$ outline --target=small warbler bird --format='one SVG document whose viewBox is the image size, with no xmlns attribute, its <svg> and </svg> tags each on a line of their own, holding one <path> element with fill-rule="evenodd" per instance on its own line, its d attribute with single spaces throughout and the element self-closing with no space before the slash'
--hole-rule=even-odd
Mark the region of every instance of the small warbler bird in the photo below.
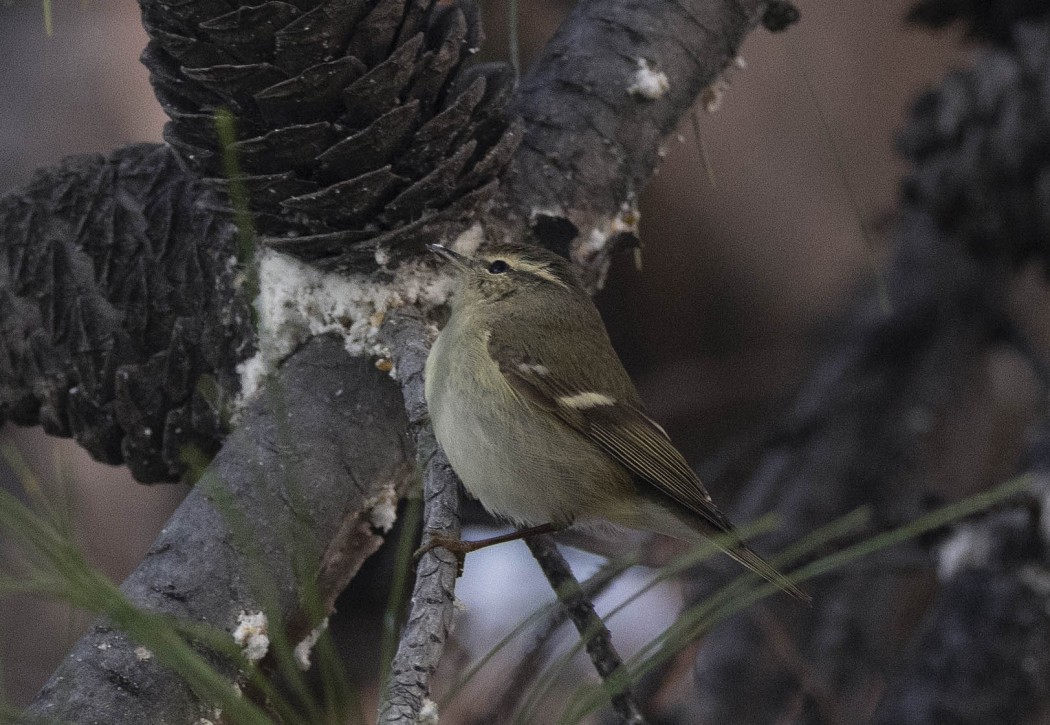
<svg viewBox="0 0 1050 725">
<path fill-rule="evenodd" d="M 613 348 L 599 313 L 566 259 L 542 248 L 498 243 L 469 258 L 437 244 L 428 248 L 452 264 L 459 275 L 449 318 L 429 354 L 425 374 L 425 392 L 435 436 L 467 490 L 491 512 L 529 530 L 476 543 L 431 536 L 430 548 L 440 545 L 460 555 L 488 544 L 580 523 L 603 522 L 657 532 L 688 541 L 734 533 L 734 527 L 714 503 L 698 477 L 658 424 L 648 417 L 637 392 Z M 730 556 L 800 600 L 810 598 L 738 539 L 723 546 Z"/>
</svg>

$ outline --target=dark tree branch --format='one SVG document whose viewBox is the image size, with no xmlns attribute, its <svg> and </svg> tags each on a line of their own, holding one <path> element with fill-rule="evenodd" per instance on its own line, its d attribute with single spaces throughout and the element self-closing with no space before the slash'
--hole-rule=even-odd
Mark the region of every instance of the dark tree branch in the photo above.
<svg viewBox="0 0 1050 725">
<path fill-rule="evenodd" d="M 539 535 L 524 539 L 526 543 L 585 643 L 586 650 L 603 682 L 616 693 L 611 696 L 612 706 L 624 725 L 642 725 L 645 720 L 633 699 L 628 686 L 629 677 L 623 664 L 611 641 L 611 634 L 595 611 L 593 605 L 584 593 L 569 566 L 558 550 L 554 540 L 548 535 Z"/>
<path fill-rule="evenodd" d="M 512 716 L 515 708 L 527 691 L 527 685 L 542 668 L 542 663 L 555 635 L 569 618 L 570 609 L 563 605 L 553 609 L 543 622 L 536 626 L 532 646 L 526 654 L 522 656 L 504 679 L 505 684 L 501 694 L 493 699 L 487 709 L 472 720 L 476 723 L 508 722 Z M 593 601 L 618 579 L 624 568 L 616 562 L 607 561 L 597 572 L 579 585 L 584 600 Z"/>
<path fill-rule="evenodd" d="M 451 629 L 454 612 L 454 594 L 458 565 L 454 554 L 442 548 L 435 548 L 423 555 L 418 564 L 408 619 L 401 636 L 379 712 L 379 723 L 415 723 L 430 694 L 430 680 L 438 665 Z M 430 425 L 424 394 L 424 367 L 430 347 L 426 324 L 420 318 L 400 313 L 390 321 L 386 329 L 403 395 L 411 432 L 416 444 L 418 462 L 423 471 L 424 530 L 456 538 L 460 537 L 459 504 L 459 481 L 437 443 Z"/>
<path fill-rule="evenodd" d="M 525 120 L 525 138 L 502 181 L 500 225 L 493 238 L 506 234 L 520 239 L 530 229 L 539 243 L 565 253 L 571 248 L 593 281 L 601 275 L 608 252 L 619 244 L 636 244 L 636 198 L 657 164 L 660 145 L 705 88 L 732 62 L 745 36 L 757 26 L 768 3 L 758 0 L 580 0 L 529 72 L 523 78 L 510 108 Z M 667 84 L 648 94 L 636 88 L 640 74 L 664 74 Z"/>
<path fill-rule="evenodd" d="M 850 336 L 831 349 L 763 448 L 763 456 L 743 491 L 737 514 L 743 520 L 772 508 L 785 517 L 785 528 L 771 541 L 781 545 L 861 504 L 873 503 L 879 527 L 901 523 L 922 513 L 927 502 L 986 487 L 1021 469 L 1021 439 L 1046 449 L 1048 428 L 1030 429 L 1046 412 L 1043 402 L 1007 415 L 993 409 L 998 400 L 980 389 L 997 359 L 1012 361 L 1011 395 L 1042 401 L 1046 391 L 1038 377 L 1039 353 L 1019 331 L 1034 316 L 1014 301 L 1019 283 L 1033 266 L 1045 291 L 1047 259 L 1043 145 L 1050 25 L 1013 27 L 1017 47 L 985 52 L 972 69 L 954 73 L 917 103 L 901 146 L 915 164 L 904 186 L 897 258 L 887 274 L 892 314 L 882 313 L 872 299 L 858 306 L 842 325 Z M 1045 542 L 1024 511 L 1012 511 L 1005 526 L 995 517 L 981 525 L 1005 541 L 1023 541 L 1023 547 L 981 554 L 980 579 L 966 573 L 938 582 L 930 572 L 854 571 L 813 585 L 818 608 L 810 615 L 779 612 L 794 647 L 812 664 L 821 691 L 833 693 L 846 712 L 868 718 L 907 641 L 906 604 L 921 608 L 921 585 L 942 587 L 880 713 L 881 722 L 959 721 L 1016 722 L 1047 698 L 1050 651 L 1046 646 L 1046 613 L 1032 611 L 1033 591 L 1042 592 Z M 711 721 L 771 720 L 798 696 L 799 684 L 772 659 L 761 630 L 743 615 L 728 622 L 706 638 L 695 671 L 702 705 Z M 815 698 L 805 697 L 801 722 L 824 722 Z M 1007 695 L 982 675 L 992 673 L 1011 685 Z M 746 702 L 729 696 L 730 687 L 749 692 Z"/>
<path fill-rule="evenodd" d="M 271 627 L 283 627 L 303 609 L 301 582 L 296 579 L 296 570 L 322 580 L 322 600 L 330 599 L 383 539 L 371 518 L 373 508 L 393 505 L 410 476 L 403 409 L 396 386 L 367 360 L 348 357 L 337 339 L 322 336 L 308 344 L 282 367 L 280 373 L 244 413 L 241 423 L 175 514 L 140 565 L 121 589 L 136 606 L 233 631 L 240 610 L 257 611 L 271 600 L 277 611 L 267 611 Z M 136 725 L 149 722 L 194 722 L 208 712 L 178 676 L 152 659 L 142 661 L 134 652 L 136 644 L 100 621 L 74 647 L 30 708 L 29 714 L 61 721 Z M 228 505 L 246 528 L 232 525 L 223 509 Z M 218 662 L 227 675 L 236 676 L 236 662 Z M 271 576 L 268 582 L 257 581 L 260 569 Z M 352 549 L 340 546 L 352 540 Z"/>
</svg>

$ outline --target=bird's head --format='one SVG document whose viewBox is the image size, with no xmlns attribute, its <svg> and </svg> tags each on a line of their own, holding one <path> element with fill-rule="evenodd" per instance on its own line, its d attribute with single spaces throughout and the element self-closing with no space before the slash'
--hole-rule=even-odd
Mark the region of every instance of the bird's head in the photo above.
<svg viewBox="0 0 1050 725">
<path fill-rule="evenodd" d="M 568 260 L 543 248 L 518 244 L 502 243 L 489 245 L 471 256 L 463 255 L 438 244 L 428 244 L 428 249 L 451 263 L 460 276 L 454 306 L 490 304 L 513 300 L 517 303 L 531 299 L 537 301 L 562 298 L 564 294 L 575 295 L 586 294 Z"/>
</svg>

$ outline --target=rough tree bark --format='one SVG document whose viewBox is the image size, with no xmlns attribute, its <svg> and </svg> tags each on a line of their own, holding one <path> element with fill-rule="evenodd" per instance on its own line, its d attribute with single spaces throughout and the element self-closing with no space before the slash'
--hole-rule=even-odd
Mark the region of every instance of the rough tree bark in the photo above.
<svg viewBox="0 0 1050 725">
<path fill-rule="evenodd" d="M 495 212 L 484 220 L 492 238 L 520 238 L 530 233 L 538 243 L 572 256 L 589 282 L 599 284 L 610 254 L 623 246 L 637 246 L 637 196 L 658 161 L 660 144 L 693 104 L 699 92 L 712 83 L 734 59 L 745 36 L 765 20 L 774 21 L 780 12 L 792 12 L 786 3 L 749 0 L 722 2 L 706 0 L 645 2 L 581 0 L 522 79 L 510 107 L 525 123 L 524 139 L 503 179 Z M 666 89 L 649 95 L 631 89 L 644 69 L 666 75 Z"/>
<path fill-rule="evenodd" d="M 430 694 L 430 679 L 437 668 L 453 624 L 455 582 L 458 575 L 458 563 L 452 553 L 442 549 L 432 549 L 418 563 L 408 618 L 401 635 L 379 713 L 380 723 L 414 723 Z M 460 537 L 459 504 L 459 480 L 438 445 L 429 423 L 424 392 L 424 368 L 430 347 L 425 322 L 418 317 L 401 314 L 388 322 L 386 329 L 401 383 L 411 432 L 416 446 L 418 464 L 423 472 L 424 509 L 423 522 L 425 530 L 456 538 Z"/>
<path fill-rule="evenodd" d="M 373 509 L 393 506 L 413 475 L 398 387 L 367 360 L 348 356 L 336 338 L 319 337 L 294 356 L 249 408 L 195 488 L 172 517 L 142 563 L 121 587 L 130 600 L 145 609 L 234 631 L 240 611 L 265 611 L 272 627 L 298 627 L 288 633 L 291 642 L 302 640 L 317 622 L 304 621 L 302 575 L 316 579 L 323 602 L 328 608 L 364 560 L 382 544 L 382 529 L 372 519 Z M 156 661 L 135 656 L 136 643 L 100 621 L 81 639 L 35 700 L 28 714 L 66 722 L 194 722 L 210 712 L 175 674 Z M 215 663 L 236 680 L 236 663 L 219 661 Z M 260 570 L 269 574 L 269 581 L 257 581 Z M 243 532 L 230 522 L 243 522 Z"/>
</svg>

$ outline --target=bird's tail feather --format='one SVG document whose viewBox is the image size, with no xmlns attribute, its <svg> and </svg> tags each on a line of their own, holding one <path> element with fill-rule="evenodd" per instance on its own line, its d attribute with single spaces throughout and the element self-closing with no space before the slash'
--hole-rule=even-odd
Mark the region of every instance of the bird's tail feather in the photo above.
<svg viewBox="0 0 1050 725">
<path fill-rule="evenodd" d="M 726 553 L 741 564 L 783 590 L 794 598 L 808 605 L 812 604 L 812 597 L 801 589 L 754 551 L 745 544 L 741 543 L 734 546 L 728 546 L 723 549 Z"/>
</svg>

